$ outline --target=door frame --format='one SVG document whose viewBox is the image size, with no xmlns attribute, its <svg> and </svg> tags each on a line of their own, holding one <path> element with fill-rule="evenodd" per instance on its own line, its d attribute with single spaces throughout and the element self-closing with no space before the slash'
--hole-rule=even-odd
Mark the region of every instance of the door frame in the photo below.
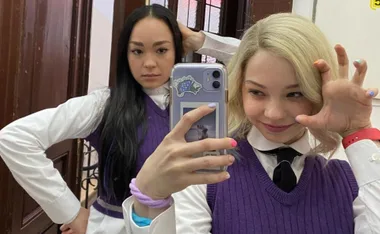
<svg viewBox="0 0 380 234">
<path fill-rule="evenodd" d="M 118 40 L 127 18 L 133 11 L 133 10 L 137 8 L 145 5 L 145 0 L 135 0 L 131 1 L 123 0 L 114 0 L 113 17 L 113 25 L 112 36 L 111 51 L 109 81 L 109 86 L 112 87 L 116 84 L 116 69 L 118 49 Z"/>
<path fill-rule="evenodd" d="M 25 17 L 25 12 L 26 0 L 0 0 L 0 78 L 0 129 L 15 120 L 30 114 L 30 106 L 28 106 L 28 92 L 23 92 L 22 78 L 26 71 L 23 66 L 28 62 L 24 56 L 28 51 L 27 44 L 24 40 L 28 27 Z M 92 0 L 74 0 L 73 5 L 72 26 L 70 50 L 70 69 L 68 92 L 68 98 L 87 94 L 89 68 L 92 7 Z M 21 211 L 14 210 L 13 201 L 18 198 L 13 197 L 21 189 L 6 166 L 4 162 L 0 159 L 0 182 L 1 186 L 0 193 L 0 232 L 7 234 L 18 232 L 18 230 L 11 230 L 16 226 L 15 221 Z M 75 195 L 80 199 L 80 186 L 83 155 L 83 140 L 75 140 L 72 151 L 74 153 L 68 164 L 68 170 L 71 175 L 67 178 L 67 182 L 71 187 Z"/>
</svg>

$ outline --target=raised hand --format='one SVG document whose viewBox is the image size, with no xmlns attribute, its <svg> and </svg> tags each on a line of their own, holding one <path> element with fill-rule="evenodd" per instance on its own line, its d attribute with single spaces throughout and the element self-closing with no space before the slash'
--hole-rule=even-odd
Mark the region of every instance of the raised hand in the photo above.
<svg viewBox="0 0 380 234">
<path fill-rule="evenodd" d="M 307 127 L 317 129 L 324 129 L 330 131 L 339 133 L 343 137 L 348 135 L 358 130 L 371 127 L 370 117 L 372 110 L 372 98 L 378 94 L 378 89 L 371 89 L 367 90 L 362 88 L 363 81 L 364 81 L 367 69 L 367 64 L 365 60 L 355 60 L 353 64 L 357 70 L 350 81 L 348 78 L 349 61 L 345 49 L 338 44 L 335 48 L 339 65 L 339 77 L 336 81 L 331 79 L 331 75 L 330 66 L 323 60 L 318 60 L 313 65 L 320 71 L 322 79 L 322 86 L 323 106 L 319 113 L 312 116 L 300 115 L 296 117 L 297 122 Z"/>
<path fill-rule="evenodd" d="M 205 39 L 205 35 L 202 33 L 193 31 L 184 25 L 179 22 L 178 22 L 180 30 L 182 34 L 182 36 L 184 51 L 185 55 L 193 51 L 197 51 L 198 50 L 203 46 Z"/>
<path fill-rule="evenodd" d="M 215 150 L 230 149 L 236 146 L 236 141 L 230 138 L 218 139 L 212 139 L 210 138 L 199 141 L 191 142 L 186 142 L 185 135 L 194 123 L 206 115 L 216 110 L 212 107 L 202 106 L 185 114 L 173 130 L 169 133 L 151 156 L 146 161 L 136 178 L 136 185 L 142 193 L 156 200 L 164 199 L 176 192 L 184 190 L 188 185 L 217 183 L 225 180 L 229 178 L 228 172 L 210 173 L 196 173 L 197 170 L 230 165 L 234 162 L 234 157 L 230 155 L 216 156 L 209 156 L 194 158 L 191 155 L 203 152 Z"/>
</svg>

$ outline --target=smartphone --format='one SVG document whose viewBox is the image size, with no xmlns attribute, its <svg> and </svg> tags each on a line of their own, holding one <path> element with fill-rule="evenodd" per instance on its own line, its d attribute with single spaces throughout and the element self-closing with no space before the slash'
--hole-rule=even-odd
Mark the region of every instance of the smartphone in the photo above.
<svg viewBox="0 0 380 234">
<path fill-rule="evenodd" d="M 194 124 L 185 136 L 186 141 L 189 142 L 200 140 L 207 138 L 222 138 L 227 137 L 227 105 L 228 99 L 227 72 L 225 66 L 221 64 L 193 63 L 181 63 L 175 65 L 172 71 L 170 82 L 170 90 L 171 94 L 170 107 L 170 125 L 172 130 L 184 114 L 202 105 L 206 105 L 210 103 L 216 103 L 215 111 L 204 117 Z M 220 150 L 204 152 L 192 156 L 194 157 L 213 156 L 225 155 L 227 150 Z M 208 172 L 223 171 L 227 169 L 226 167 L 208 168 L 198 172 Z"/>
</svg>

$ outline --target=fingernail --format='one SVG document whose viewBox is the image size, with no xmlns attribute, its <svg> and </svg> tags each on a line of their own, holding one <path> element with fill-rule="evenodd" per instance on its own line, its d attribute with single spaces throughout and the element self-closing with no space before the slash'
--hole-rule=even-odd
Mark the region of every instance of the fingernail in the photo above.
<svg viewBox="0 0 380 234">
<path fill-rule="evenodd" d="M 236 147 L 237 145 L 237 141 L 233 139 L 231 139 L 231 145 L 232 147 Z"/>
<path fill-rule="evenodd" d="M 356 59 L 355 62 L 358 62 L 356 63 L 361 64 L 362 60 L 360 59 Z"/>
<path fill-rule="evenodd" d="M 233 156 L 229 156 L 228 159 L 231 163 L 233 163 L 235 159 Z"/>
<path fill-rule="evenodd" d="M 227 171 L 225 177 L 227 179 L 231 178 L 230 177 L 230 175 Z"/>
<path fill-rule="evenodd" d="M 369 94 L 372 98 L 373 97 L 375 93 L 373 92 L 375 91 L 370 91 Z"/>
<path fill-rule="evenodd" d="M 319 62 L 319 60 L 317 60 L 312 64 L 317 65 Z"/>
<path fill-rule="evenodd" d="M 216 103 L 211 103 L 207 105 L 209 106 L 207 107 L 214 108 L 216 107 Z"/>
</svg>

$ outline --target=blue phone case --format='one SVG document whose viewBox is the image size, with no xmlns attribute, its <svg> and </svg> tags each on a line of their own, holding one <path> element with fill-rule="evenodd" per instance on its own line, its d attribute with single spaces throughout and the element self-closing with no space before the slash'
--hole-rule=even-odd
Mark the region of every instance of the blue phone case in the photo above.
<svg viewBox="0 0 380 234">
<path fill-rule="evenodd" d="M 170 121 L 171 128 L 172 130 L 184 114 L 202 105 L 206 105 L 210 103 L 215 103 L 216 107 L 215 111 L 204 117 L 196 123 L 193 126 L 185 136 L 188 142 L 210 138 L 222 138 L 227 137 L 227 103 L 228 99 L 227 74 L 225 67 L 220 64 L 190 63 L 182 63 L 174 66 L 170 81 L 171 82 Z M 210 155 L 217 156 L 227 154 L 225 149 L 220 151 L 213 151 L 205 152 L 192 156 L 199 157 Z M 227 170 L 224 167 L 215 168 L 200 170 L 205 172 Z"/>
</svg>

